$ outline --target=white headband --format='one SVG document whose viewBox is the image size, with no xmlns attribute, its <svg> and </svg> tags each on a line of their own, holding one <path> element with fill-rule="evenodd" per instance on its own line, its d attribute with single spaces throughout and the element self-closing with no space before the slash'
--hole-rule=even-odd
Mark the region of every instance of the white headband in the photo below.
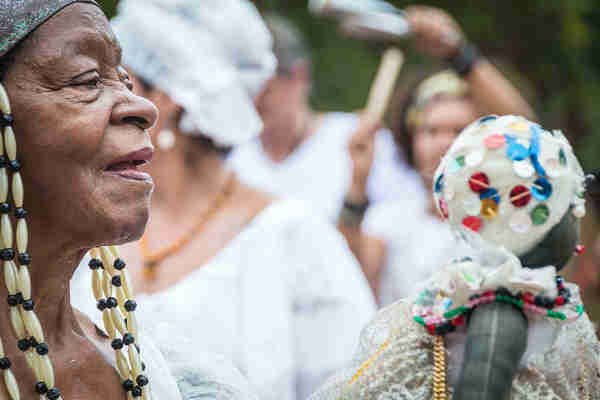
<svg viewBox="0 0 600 400">
<path fill-rule="evenodd" d="M 180 127 L 186 133 L 194 135 L 202 134 L 208 136 L 221 146 L 236 146 L 261 133 L 262 123 L 254 107 L 253 99 L 274 72 L 276 63 L 272 50 L 272 39 L 255 7 L 246 0 L 120 0 L 118 15 L 113 22 L 113 27 L 123 48 L 124 63 L 132 72 L 166 93 L 185 110 Z"/>
</svg>

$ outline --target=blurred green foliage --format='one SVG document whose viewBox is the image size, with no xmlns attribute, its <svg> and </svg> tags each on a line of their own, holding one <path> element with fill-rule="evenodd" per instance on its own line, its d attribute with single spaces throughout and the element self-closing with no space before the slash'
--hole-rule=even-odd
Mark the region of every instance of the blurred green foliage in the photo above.
<svg viewBox="0 0 600 400">
<path fill-rule="evenodd" d="M 595 106 L 600 103 L 600 9 L 595 0 L 432 0 L 425 4 L 443 8 L 455 17 L 469 38 L 481 48 L 483 53 L 494 60 L 498 60 L 514 81 L 523 88 L 545 126 L 563 129 L 573 139 L 586 168 L 600 168 L 600 108 Z M 312 48 L 315 83 L 312 100 L 315 107 L 323 109 L 356 109 L 363 105 L 373 76 L 377 67 L 379 49 L 375 46 L 347 39 L 338 35 L 334 23 L 329 20 L 318 19 L 307 12 L 307 0 L 254 0 L 262 11 L 274 11 L 290 18 L 301 28 Z M 408 61 L 404 73 L 408 74 L 436 61 L 417 56 L 406 42 L 404 46 L 408 51 Z M 116 0 L 101 0 L 109 16 L 114 12 Z M 391 0 L 395 5 L 402 7 L 417 3 L 413 1 Z"/>
</svg>

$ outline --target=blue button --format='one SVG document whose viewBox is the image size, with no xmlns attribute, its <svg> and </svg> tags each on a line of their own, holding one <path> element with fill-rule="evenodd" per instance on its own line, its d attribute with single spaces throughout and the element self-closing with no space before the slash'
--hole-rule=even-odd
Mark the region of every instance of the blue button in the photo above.
<svg viewBox="0 0 600 400">
<path fill-rule="evenodd" d="M 444 182 L 444 175 L 442 174 L 440 174 L 436 180 L 434 187 L 434 191 L 437 193 L 441 192 L 443 188 Z"/>
<path fill-rule="evenodd" d="M 553 190 L 551 183 L 545 178 L 540 178 L 534 181 L 531 191 L 534 198 L 540 201 L 544 201 L 551 197 Z"/>
<path fill-rule="evenodd" d="M 500 196 L 497 190 L 493 188 L 489 188 L 479 193 L 481 194 L 480 195 L 480 199 L 482 200 L 486 199 L 490 199 L 494 200 L 497 204 L 500 202 Z"/>
</svg>

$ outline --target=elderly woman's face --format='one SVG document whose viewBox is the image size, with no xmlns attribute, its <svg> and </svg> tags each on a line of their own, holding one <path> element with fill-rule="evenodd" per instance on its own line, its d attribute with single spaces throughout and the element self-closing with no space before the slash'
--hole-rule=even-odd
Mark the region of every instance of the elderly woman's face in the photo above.
<svg viewBox="0 0 600 400">
<path fill-rule="evenodd" d="M 34 221 L 53 234 L 70 235 L 84 245 L 92 245 L 109 242 L 117 243 L 134 239 L 142 233 L 147 219 L 149 200 L 153 187 L 151 177 L 137 168 L 150 159 L 153 151 L 149 136 L 145 131 L 156 121 L 156 110 L 150 102 L 134 95 L 127 77 L 120 64 L 120 48 L 101 9 L 89 4 L 77 3 L 67 7 L 36 30 L 16 54 L 14 63 L 3 80 L 12 103 L 15 126 L 26 189 L 26 205 Z"/>
</svg>

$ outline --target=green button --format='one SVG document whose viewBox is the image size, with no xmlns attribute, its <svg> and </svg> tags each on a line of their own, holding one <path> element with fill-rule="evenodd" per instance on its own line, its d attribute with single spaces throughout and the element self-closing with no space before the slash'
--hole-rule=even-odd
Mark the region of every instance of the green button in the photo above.
<svg viewBox="0 0 600 400">
<path fill-rule="evenodd" d="M 550 215 L 550 212 L 548 207 L 544 204 L 539 204 L 541 205 L 537 205 L 532 211 L 531 214 L 531 218 L 534 225 L 541 225 L 545 223 L 548 219 Z"/>
</svg>

